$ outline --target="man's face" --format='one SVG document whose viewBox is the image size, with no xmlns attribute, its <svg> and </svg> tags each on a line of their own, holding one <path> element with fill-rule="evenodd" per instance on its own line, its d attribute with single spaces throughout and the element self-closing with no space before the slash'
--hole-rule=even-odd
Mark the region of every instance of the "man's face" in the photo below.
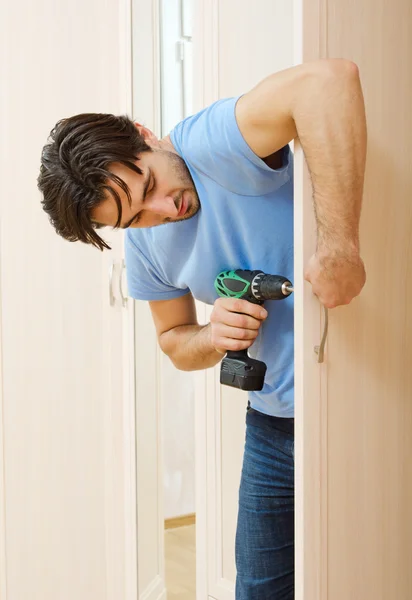
<svg viewBox="0 0 412 600">
<path fill-rule="evenodd" d="M 199 198 L 189 171 L 184 161 L 174 150 L 170 142 L 160 142 L 154 138 L 145 140 L 153 148 L 153 152 L 143 152 L 136 163 L 143 172 L 142 176 L 138 174 L 121 164 L 116 163 L 110 166 L 110 171 L 119 177 L 128 185 L 131 194 L 132 202 L 130 206 L 125 192 L 117 184 L 110 182 L 111 186 L 119 193 L 122 205 L 122 211 L 121 228 L 145 228 L 189 219 L 197 213 L 200 207 Z M 108 193 L 106 199 L 92 211 L 92 220 L 106 226 L 114 226 L 118 219 L 118 210 L 117 205 L 112 195 Z"/>
</svg>

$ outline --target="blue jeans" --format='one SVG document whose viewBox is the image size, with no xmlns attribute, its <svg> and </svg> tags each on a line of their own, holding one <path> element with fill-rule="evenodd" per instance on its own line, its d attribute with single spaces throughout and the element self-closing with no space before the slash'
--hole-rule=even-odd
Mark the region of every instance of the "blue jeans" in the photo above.
<svg viewBox="0 0 412 600">
<path fill-rule="evenodd" d="M 294 420 L 267 416 L 248 407 L 246 419 L 246 439 L 242 474 L 239 495 L 239 507 L 236 540 L 236 565 L 237 569 L 236 590 L 236 600 L 293 600 L 294 596 Z"/>
</svg>

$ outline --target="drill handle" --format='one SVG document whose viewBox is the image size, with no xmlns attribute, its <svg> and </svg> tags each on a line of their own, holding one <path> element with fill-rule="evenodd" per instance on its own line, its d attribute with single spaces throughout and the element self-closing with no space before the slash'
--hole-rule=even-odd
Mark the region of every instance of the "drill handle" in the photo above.
<svg viewBox="0 0 412 600">
<path fill-rule="evenodd" d="M 228 351 L 226 355 L 221 362 L 220 383 L 224 385 L 228 385 L 246 391 L 258 391 L 263 388 L 266 369 L 266 363 L 249 357 L 247 350 L 242 350 L 238 351 Z"/>
</svg>

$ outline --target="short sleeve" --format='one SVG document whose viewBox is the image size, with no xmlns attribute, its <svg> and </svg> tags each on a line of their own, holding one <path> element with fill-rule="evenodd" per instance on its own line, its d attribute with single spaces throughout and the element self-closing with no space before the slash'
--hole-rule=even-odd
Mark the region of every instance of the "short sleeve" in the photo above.
<svg viewBox="0 0 412 600">
<path fill-rule="evenodd" d="M 125 256 L 128 290 L 129 295 L 135 299 L 148 301 L 157 300 L 165 300 L 177 298 L 186 294 L 191 290 L 187 289 L 178 289 L 168 284 L 161 279 L 159 272 L 147 257 L 144 252 L 138 245 L 133 238 L 132 230 L 127 230 L 125 234 Z"/>
<path fill-rule="evenodd" d="M 230 192 L 240 195 L 261 196 L 272 192 L 280 187 L 290 179 L 290 169 L 291 155 L 289 146 L 285 146 L 282 150 L 283 156 L 283 164 L 281 168 L 275 170 L 271 168 L 259 157 L 253 152 L 243 137 L 236 121 L 235 110 L 239 97 L 217 101 L 207 108 L 179 123 L 172 131 L 170 135 L 173 145 L 192 171 L 202 173 Z"/>
</svg>

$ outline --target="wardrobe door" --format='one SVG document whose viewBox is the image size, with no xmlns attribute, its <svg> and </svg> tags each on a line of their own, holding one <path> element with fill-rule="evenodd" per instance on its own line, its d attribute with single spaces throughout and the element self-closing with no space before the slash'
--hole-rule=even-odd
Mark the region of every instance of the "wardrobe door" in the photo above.
<svg viewBox="0 0 412 600">
<path fill-rule="evenodd" d="M 297 599 L 302 600 L 386 600 L 390 598 L 408 600 L 412 593 L 412 462 L 412 304 L 410 298 L 412 287 L 412 161 L 412 6 L 408 0 L 366 0 L 361 3 L 330 0 L 319 2 L 304 0 L 295 3 L 299 43 L 297 59 L 345 57 L 354 61 L 359 67 L 366 103 L 369 139 L 364 201 L 361 222 L 361 253 L 366 265 L 367 283 L 361 295 L 348 306 L 329 311 L 329 331 L 325 362 L 315 371 L 310 345 L 313 300 L 306 288 L 303 296 L 296 291 L 297 313 L 297 411 L 296 416 L 297 434 Z M 297 230 L 302 236 L 302 246 L 297 248 L 297 267 L 301 268 L 313 241 L 310 187 L 307 180 L 297 196 Z"/>
<path fill-rule="evenodd" d="M 84 0 L 2 2 L 0 24 L 1 54 L 1 121 L 0 288 L 1 319 L 0 458 L 0 597 L 4 600 L 76 600 L 132 598 L 127 591 L 126 572 L 132 582 L 137 577 L 126 565 L 129 554 L 126 547 L 134 533 L 132 516 L 126 495 L 127 478 L 133 471 L 127 458 L 124 437 L 128 388 L 128 352 L 123 330 L 128 308 L 120 293 L 122 243 L 118 236 L 102 231 L 115 250 L 103 253 L 81 243 L 72 244 L 57 237 L 41 207 L 36 182 L 39 171 L 41 150 L 57 120 L 84 112 L 112 112 L 118 114 L 128 110 L 127 87 L 128 20 L 126 3 Z"/>
</svg>

